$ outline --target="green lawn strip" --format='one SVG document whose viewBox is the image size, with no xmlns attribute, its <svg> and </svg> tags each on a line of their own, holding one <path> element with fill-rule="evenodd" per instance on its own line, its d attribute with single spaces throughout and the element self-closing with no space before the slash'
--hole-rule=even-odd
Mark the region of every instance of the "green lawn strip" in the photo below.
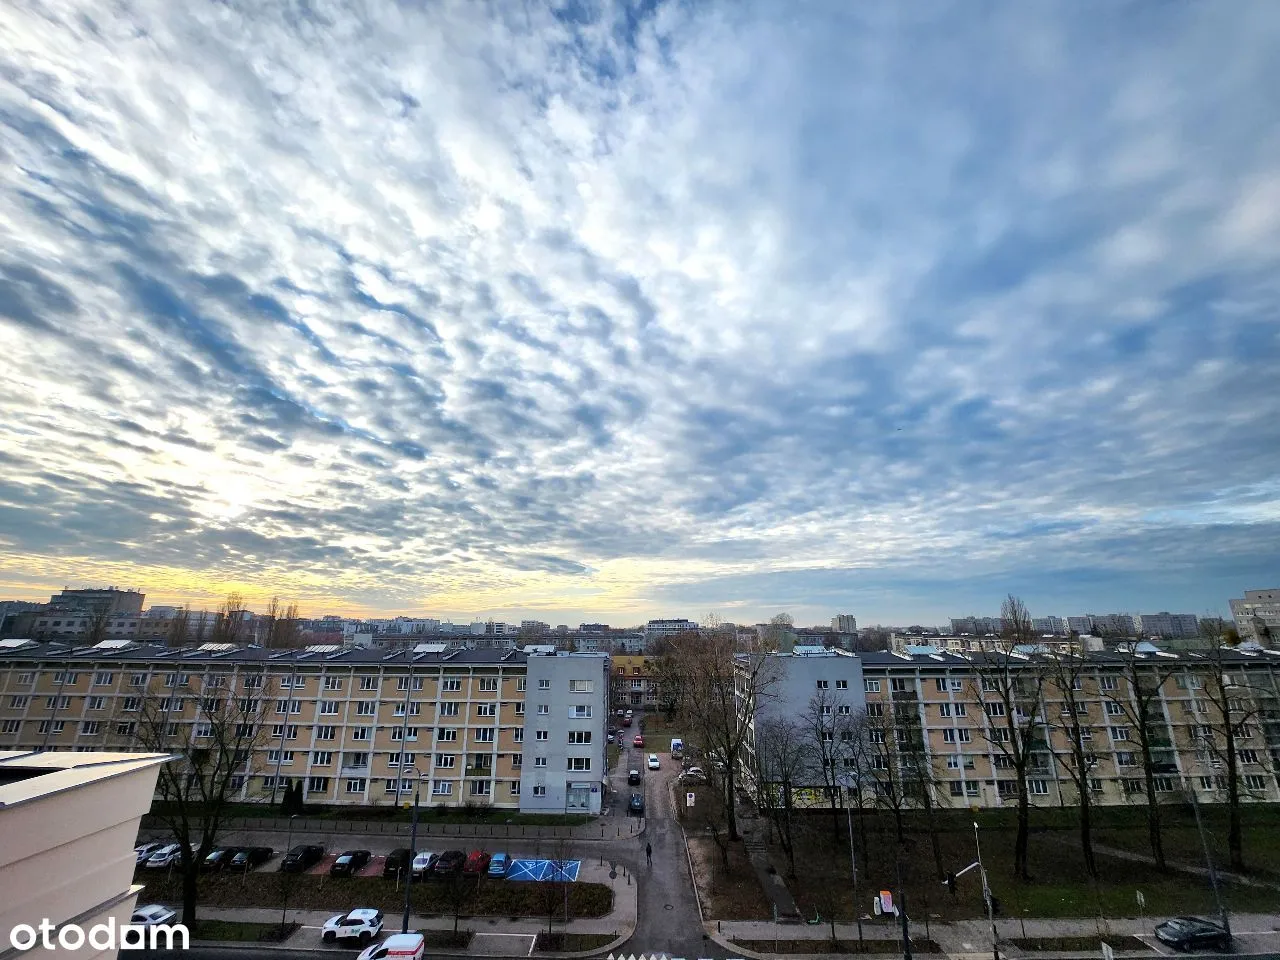
<svg viewBox="0 0 1280 960">
<path fill-rule="evenodd" d="M 772 940 L 757 940 L 734 938 L 730 942 L 753 952 L 788 954 L 849 954 L 853 953 L 876 954 L 900 954 L 902 949 L 900 940 L 875 939 L 855 940 L 808 939 L 790 940 L 786 939 Z M 911 941 L 913 954 L 942 954 L 942 949 L 932 940 L 913 937 Z"/>
<path fill-rule="evenodd" d="M 277 923 L 245 922 L 208 919 L 198 919 L 190 931 L 191 940 L 234 942 L 260 942 L 266 940 L 278 942 L 281 926 Z M 300 926 L 295 923 L 290 923 L 285 926 L 286 938 Z"/>
<path fill-rule="evenodd" d="M 474 935 L 472 931 L 466 930 L 459 930 L 456 934 L 452 931 L 434 930 L 420 931 L 424 937 L 426 946 L 430 948 L 456 948 L 460 949 L 468 947 Z"/>
<path fill-rule="evenodd" d="M 614 744 L 607 747 L 607 770 L 612 771 L 616 768 L 622 752 L 622 748 Z"/>
<path fill-rule="evenodd" d="M 200 877 L 199 898 L 204 906 L 280 908 L 287 888 L 289 909 L 342 912 L 361 907 L 372 907 L 397 916 L 403 910 L 403 887 L 383 878 L 333 879 L 324 876 L 298 875 L 270 872 L 241 875 L 220 874 Z M 458 899 L 455 906 L 453 884 L 449 882 L 414 883 L 411 894 L 412 909 L 417 915 L 464 916 L 543 917 L 553 908 L 558 918 L 563 916 L 564 892 L 560 884 L 485 879 L 465 879 L 457 889 Z M 592 918 L 605 916 L 612 907 L 612 892 L 607 885 L 580 882 L 568 884 L 568 904 L 571 917 Z M 180 876 L 157 878 L 139 873 L 139 881 L 146 884 L 145 898 L 149 901 L 181 902 L 182 896 Z"/>
<path fill-rule="evenodd" d="M 1028 951 L 1048 951 L 1094 953 L 1099 953 L 1103 942 L 1115 950 L 1128 951 L 1143 951 L 1158 952 L 1138 938 L 1131 936 L 1060 936 L 1056 937 L 1014 938 L 1007 941 L 1009 944 Z"/>
<path fill-rule="evenodd" d="M 556 931 L 552 933 L 541 932 L 537 936 L 534 951 L 561 952 L 573 952 L 593 950 L 605 947 L 616 939 L 616 934 L 574 933 Z"/>
</svg>

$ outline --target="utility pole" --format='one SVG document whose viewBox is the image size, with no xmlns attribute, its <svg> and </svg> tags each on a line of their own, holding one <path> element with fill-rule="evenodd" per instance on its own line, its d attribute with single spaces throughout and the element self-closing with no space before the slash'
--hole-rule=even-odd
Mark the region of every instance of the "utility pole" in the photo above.
<svg viewBox="0 0 1280 960">
<path fill-rule="evenodd" d="M 901 850 L 896 854 L 897 891 L 898 907 L 903 947 L 903 960 L 912 960 L 912 956 L 909 932 L 909 923 L 905 893 L 902 881 L 901 866 Z"/>
<path fill-rule="evenodd" d="M 862 916 L 859 892 L 858 874 L 856 861 L 851 813 L 851 808 L 846 807 L 853 885 L 854 913 L 859 933 L 859 942 L 863 940 Z"/>
<path fill-rule="evenodd" d="M 1191 783 L 1189 790 L 1198 830 L 1202 845 L 1213 893 L 1221 920 L 1228 937 L 1231 935 L 1229 916 L 1221 898 L 1216 871 L 1202 823 L 1200 809 L 1194 783 Z"/>
<path fill-rule="evenodd" d="M 401 933 L 407 933 L 410 910 L 410 894 L 413 875 L 413 859 L 417 856 L 416 845 L 416 833 L 418 821 L 418 809 L 420 794 L 421 778 L 415 766 L 407 769 L 412 771 L 415 781 L 415 786 L 412 812 L 411 817 L 411 840 L 409 858 L 409 862 L 406 868 L 405 889 L 405 895 Z M 405 771 L 403 766 L 400 771 L 401 777 Z M 401 786 L 398 781 L 397 787 Z"/>
</svg>

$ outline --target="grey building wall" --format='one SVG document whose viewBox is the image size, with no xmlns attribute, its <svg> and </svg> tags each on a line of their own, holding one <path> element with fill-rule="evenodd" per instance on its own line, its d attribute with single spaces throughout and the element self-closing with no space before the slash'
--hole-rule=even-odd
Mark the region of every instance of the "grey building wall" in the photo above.
<svg viewBox="0 0 1280 960">
<path fill-rule="evenodd" d="M 606 774 L 609 672 L 610 659 L 606 654 L 562 653 L 527 657 L 526 705 L 520 803 L 523 812 L 576 813 L 600 813 Z M 569 758 L 589 760 L 590 770 L 569 770 Z M 591 735 L 589 744 L 570 743 L 570 732 Z M 587 683 L 588 690 L 573 689 Z"/>
</svg>

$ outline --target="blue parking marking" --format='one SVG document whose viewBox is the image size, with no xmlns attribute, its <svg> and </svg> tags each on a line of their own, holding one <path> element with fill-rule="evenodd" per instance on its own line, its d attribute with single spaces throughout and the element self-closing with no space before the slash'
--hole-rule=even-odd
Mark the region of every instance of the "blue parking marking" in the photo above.
<svg viewBox="0 0 1280 960">
<path fill-rule="evenodd" d="M 559 862 L 543 859 L 517 859 L 512 861 L 511 867 L 506 878 L 513 881 L 536 882 L 551 881 L 576 882 L 579 875 L 581 860 L 576 860 Z"/>
</svg>

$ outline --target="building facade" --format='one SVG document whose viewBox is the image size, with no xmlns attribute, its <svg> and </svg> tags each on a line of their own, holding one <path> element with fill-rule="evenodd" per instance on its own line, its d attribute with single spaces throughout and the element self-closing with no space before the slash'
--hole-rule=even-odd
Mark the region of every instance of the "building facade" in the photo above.
<svg viewBox="0 0 1280 960">
<path fill-rule="evenodd" d="M 1230 608 L 1239 637 L 1267 645 L 1273 645 L 1280 636 L 1280 587 L 1271 589 L 1247 590 L 1243 598 L 1230 600 Z"/>
<path fill-rule="evenodd" d="M 866 710 L 858 729 L 860 757 L 836 749 L 831 758 L 849 777 L 838 802 L 851 804 L 859 786 L 870 796 L 885 788 L 883 777 L 907 767 L 898 742 L 911 745 L 910 763 L 926 771 L 931 800 L 936 806 L 997 807 L 1016 804 L 1016 777 L 1000 741 L 1005 734 L 1004 705 L 989 681 L 992 653 L 950 654 L 847 653 L 827 650 L 824 657 L 776 656 L 779 679 L 764 699 L 752 734 L 771 716 L 806 717 L 818 696 L 837 718 L 846 706 L 852 716 Z M 1094 804 L 1145 802 L 1145 784 L 1130 675 L 1158 685 L 1150 718 L 1155 788 L 1161 800 L 1182 800 L 1192 790 L 1203 803 L 1224 801 L 1227 787 L 1223 724 L 1212 702 L 1213 668 L 1204 652 L 1149 652 L 1133 655 L 1105 652 L 1083 654 L 1070 698 L 1093 764 L 1087 785 Z M 1263 650 L 1225 652 L 1241 792 L 1247 802 L 1280 802 L 1280 653 Z M 1035 805 L 1071 805 L 1080 802 L 1077 787 L 1068 772 L 1071 751 L 1066 694 L 1047 681 L 1036 719 L 1038 727 L 1028 786 Z M 829 803 L 818 778 L 807 789 L 794 792 L 798 802 Z M 1028 673 L 1046 667 L 1051 657 L 1041 654 L 1015 658 Z M 742 759 L 743 784 L 751 786 L 756 742 Z M 860 673 L 861 690 L 852 684 Z"/>
<path fill-rule="evenodd" d="M 610 703 L 615 708 L 639 708 L 656 709 L 658 702 L 658 684 L 654 669 L 654 658 L 639 654 L 617 654 L 611 658 Z"/>
<path fill-rule="evenodd" d="M 1199 618 L 1193 614 L 1175 614 L 1167 612 L 1160 612 L 1153 614 L 1144 614 L 1138 617 L 1138 632 L 1142 637 L 1193 638 L 1200 636 Z"/>
<path fill-rule="evenodd" d="M 830 628 L 832 632 L 844 634 L 857 634 L 857 628 L 856 617 L 848 614 L 842 614 L 831 618 Z"/>
<path fill-rule="evenodd" d="M 121 639 L 89 647 L 27 641 L 0 641 L 0 750 L 132 750 L 154 733 L 157 711 L 163 711 L 167 749 L 216 741 L 231 726 L 249 725 L 254 733 L 233 784 L 237 799 L 270 803 L 280 798 L 282 785 L 300 780 L 309 804 L 401 804 L 413 791 L 412 776 L 421 776 L 428 803 L 520 809 L 526 800 L 540 811 L 555 797 L 579 802 L 570 785 L 604 777 L 603 760 L 586 768 L 567 749 L 578 735 L 558 725 L 554 744 L 545 718 L 527 710 L 530 663 L 556 696 L 569 697 L 570 681 L 591 681 L 588 693 L 575 688 L 570 703 L 588 707 L 591 722 L 604 722 L 610 661 L 606 655 L 555 653 L 533 657 L 520 651 L 443 649 L 438 645 L 392 652 L 336 646 L 281 651 L 210 644 L 197 648 L 168 648 Z M 526 743 L 535 744 L 545 794 L 524 791 Z M 599 812 L 600 793 L 587 794 L 588 810 Z M 593 734 L 591 743 L 601 747 L 602 735 Z"/>
<path fill-rule="evenodd" d="M 697 632 L 699 628 L 698 624 L 692 621 L 684 619 L 657 619 L 648 621 L 643 629 L 647 638 L 663 637 L 688 632 Z"/>
</svg>

